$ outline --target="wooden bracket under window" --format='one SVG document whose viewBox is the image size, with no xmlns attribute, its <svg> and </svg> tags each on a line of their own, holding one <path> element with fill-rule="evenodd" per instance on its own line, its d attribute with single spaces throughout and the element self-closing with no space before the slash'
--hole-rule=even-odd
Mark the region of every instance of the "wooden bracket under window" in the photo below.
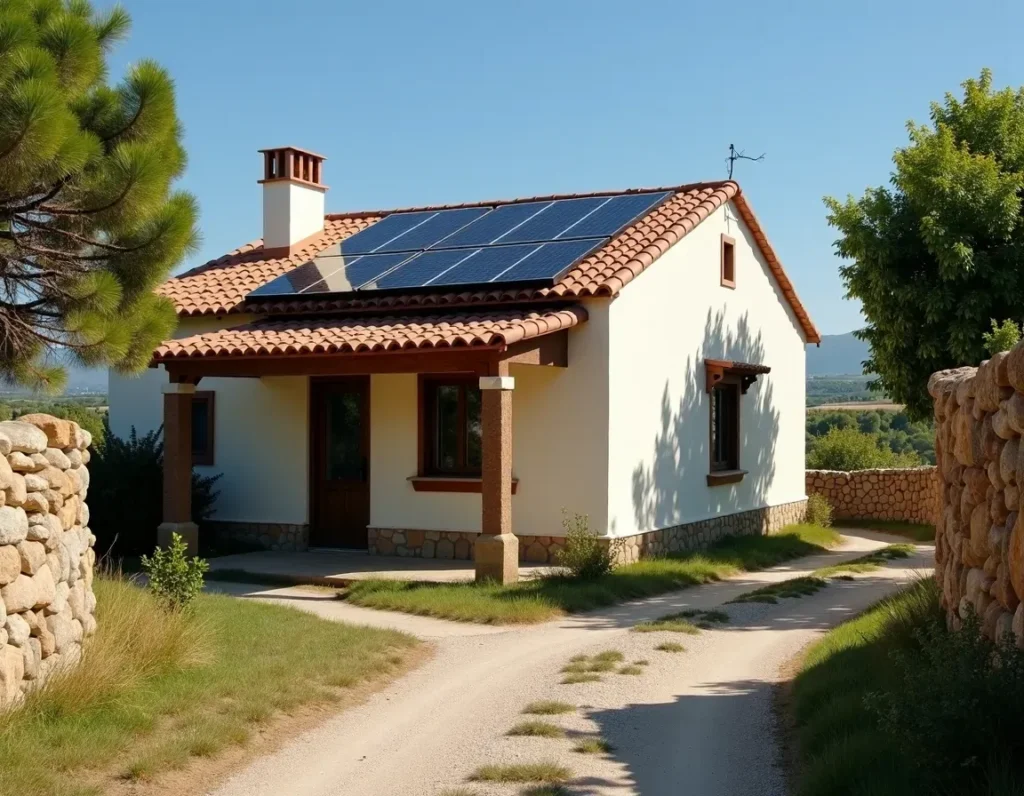
<svg viewBox="0 0 1024 796">
<path fill-rule="evenodd" d="M 756 364 L 710 359 L 705 359 L 706 385 L 706 391 L 709 395 L 716 385 L 728 376 L 733 377 L 740 383 L 742 393 L 746 394 L 749 388 L 756 380 L 759 375 L 770 373 L 770 367 Z"/>
</svg>

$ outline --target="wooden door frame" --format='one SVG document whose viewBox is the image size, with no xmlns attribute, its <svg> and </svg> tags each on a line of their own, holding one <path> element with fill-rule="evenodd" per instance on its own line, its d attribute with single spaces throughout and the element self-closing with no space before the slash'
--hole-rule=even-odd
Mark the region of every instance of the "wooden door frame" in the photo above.
<svg viewBox="0 0 1024 796">
<path fill-rule="evenodd" d="M 319 480 L 316 468 L 317 462 L 317 453 L 314 432 L 318 428 L 317 413 L 317 398 L 320 391 L 334 385 L 357 384 L 362 386 L 364 398 L 364 413 L 363 444 L 366 451 L 367 462 L 365 479 L 368 501 L 371 495 L 371 476 L 372 468 L 371 443 L 371 377 L 368 373 L 359 375 L 341 376 L 310 377 L 307 415 L 308 463 L 308 506 L 310 546 L 317 547 L 322 546 L 314 543 L 314 536 L 318 530 L 315 521 L 318 517 L 317 501 Z M 326 431 L 325 425 L 320 430 Z"/>
</svg>

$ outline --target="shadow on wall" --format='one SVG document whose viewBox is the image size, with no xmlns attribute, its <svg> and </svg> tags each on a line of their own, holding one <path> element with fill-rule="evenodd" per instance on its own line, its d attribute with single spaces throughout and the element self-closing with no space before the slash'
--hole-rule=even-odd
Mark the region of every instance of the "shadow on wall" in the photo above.
<svg viewBox="0 0 1024 796">
<path fill-rule="evenodd" d="M 741 398 L 740 427 L 740 468 L 749 471 L 741 483 L 712 488 L 708 493 L 705 479 L 710 469 L 709 398 L 705 390 L 705 358 L 767 365 L 761 333 L 752 336 L 747 312 L 741 316 L 734 331 L 725 327 L 723 313 L 713 314 L 709 309 L 701 346 L 687 358 L 685 381 L 678 403 L 673 407 L 667 380 L 661 398 L 661 428 L 654 438 L 652 454 L 637 464 L 632 473 L 632 493 L 635 522 L 640 530 L 664 528 L 715 515 L 762 507 L 775 474 L 775 452 L 779 426 L 779 413 L 774 404 L 772 382 L 761 376 Z"/>
</svg>

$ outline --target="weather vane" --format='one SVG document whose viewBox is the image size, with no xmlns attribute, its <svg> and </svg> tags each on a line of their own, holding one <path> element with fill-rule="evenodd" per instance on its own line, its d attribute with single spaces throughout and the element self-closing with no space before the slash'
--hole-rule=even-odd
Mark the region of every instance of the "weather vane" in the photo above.
<svg viewBox="0 0 1024 796">
<path fill-rule="evenodd" d="M 726 160 L 728 167 L 728 179 L 732 179 L 735 164 L 737 160 L 747 160 L 756 162 L 761 161 L 765 158 L 765 152 L 757 157 L 748 156 L 741 150 L 737 150 L 733 144 L 729 144 L 729 154 Z"/>
</svg>

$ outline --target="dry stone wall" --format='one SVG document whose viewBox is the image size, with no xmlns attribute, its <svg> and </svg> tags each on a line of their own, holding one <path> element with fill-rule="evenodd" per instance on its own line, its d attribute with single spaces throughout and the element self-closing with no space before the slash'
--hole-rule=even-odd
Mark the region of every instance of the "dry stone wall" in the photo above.
<svg viewBox="0 0 1024 796">
<path fill-rule="evenodd" d="M 876 469 L 857 471 L 807 470 L 806 475 L 806 494 L 818 493 L 826 497 L 832 506 L 836 518 L 891 520 L 932 524 L 937 524 L 941 494 L 940 482 L 935 466 L 897 469 Z"/>
<path fill-rule="evenodd" d="M 95 632 L 95 597 L 92 590 L 95 538 L 88 529 L 89 512 L 85 501 L 89 485 L 90 434 L 74 422 L 34 413 L 13 421 L 0 422 L 0 649 L 0 709 L 16 704 L 28 690 L 41 684 L 56 671 L 79 662 L 83 638 Z"/>
<path fill-rule="evenodd" d="M 983 632 L 992 639 L 1013 632 L 1019 645 L 1024 646 L 1024 525 L 1021 519 L 1020 489 L 1024 486 L 1024 355 L 1024 343 L 973 368 L 942 371 L 932 376 L 927 387 L 933 400 L 936 422 L 936 452 L 942 488 L 942 513 L 937 527 L 936 574 L 950 626 L 956 628 L 972 610 L 980 619 Z"/>
</svg>

